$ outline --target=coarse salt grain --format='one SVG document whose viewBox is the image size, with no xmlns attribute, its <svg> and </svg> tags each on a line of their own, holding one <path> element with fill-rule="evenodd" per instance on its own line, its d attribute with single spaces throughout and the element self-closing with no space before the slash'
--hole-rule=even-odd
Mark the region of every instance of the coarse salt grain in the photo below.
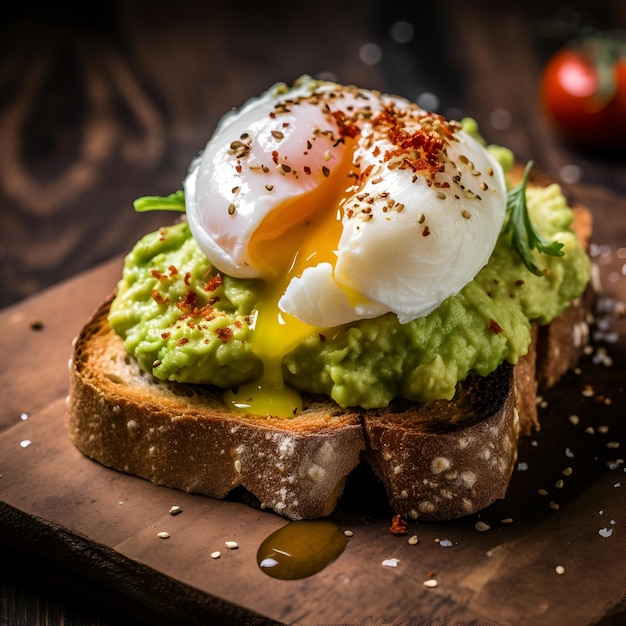
<svg viewBox="0 0 626 626">
<path fill-rule="evenodd" d="M 612 535 L 613 531 L 613 529 L 609 529 L 605 527 L 606 528 L 603 528 L 598 531 L 600 536 L 606 538 L 610 537 Z"/>
<path fill-rule="evenodd" d="M 32 441 L 28 439 L 27 439 L 20 441 L 20 445 L 22 448 L 26 448 L 29 447 L 32 443 Z"/>
<path fill-rule="evenodd" d="M 22 414 L 21 412 L 20 418 L 23 422 L 24 421 L 28 420 L 29 416 L 29 414 L 24 412 Z"/>
<path fill-rule="evenodd" d="M 444 539 L 439 541 L 440 546 L 445 547 L 451 547 L 453 544 L 451 540 L 447 539 Z"/>
<path fill-rule="evenodd" d="M 386 559 L 382 561 L 381 565 L 385 567 L 392 567 L 394 568 L 398 566 L 399 560 L 398 558 L 389 558 L 391 559 Z"/>
</svg>

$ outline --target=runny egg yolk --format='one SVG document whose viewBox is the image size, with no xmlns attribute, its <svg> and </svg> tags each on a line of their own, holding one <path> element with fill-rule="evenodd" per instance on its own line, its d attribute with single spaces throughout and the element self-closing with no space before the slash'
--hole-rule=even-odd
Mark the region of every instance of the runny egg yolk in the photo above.
<svg viewBox="0 0 626 626">
<path fill-rule="evenodd" d="M 350 180 L 349 176 L 351 164 L 349 157 L 330 173 L 326 184 L 315 188 L 303 196 L 282 202 L 263 220 L 252 236 L 249 245 L 249 253 L 256 267 L 266 267 L 270 273 L 276 274 L 275 279 L 265 281 L 253 323 L 252 350 L 262 361 L 263 371 L 261 378 L 226 391 L 223 397 L 226 403 L 242 412 L 253 414 L 292 417 L 303 411 L 302 398 L 297 391 L 284 384 L 282 369 L 282 358 L 309 336 L 323 333 L 323 329 L 305 323 L 279 309 L 278 302 L 292 278 L 300 276 L 305 269 L 323 262 L 334 264 L 335 254 L 342 230 L 342 206 Z"/>
</svg>

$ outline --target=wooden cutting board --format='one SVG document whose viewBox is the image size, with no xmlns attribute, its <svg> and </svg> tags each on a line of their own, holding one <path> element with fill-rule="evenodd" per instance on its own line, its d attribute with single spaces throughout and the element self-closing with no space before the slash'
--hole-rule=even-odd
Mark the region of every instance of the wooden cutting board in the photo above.
<svg viewBox="0 0 626 626">
<path fill-rule="evenodd" d="M 586 624 L 624 608 L 626 584 L 626 396 L 626 323 L 614 301 L 626 301 L 626 201 L 600 189 L 579 187 L 573 197 L 590 207 L 595 215 L 594 260 L 602 279 L 601 310 L 594 352 L 581 363 L 581 371 L 544 396 L 540 411 L 542 430 L 521 442 L 518 463 L 506 498 L 477 515 L 447 523 L 411 523 L 404 537 L 389 533 L 392 515 L 381 492 L 371 488 L 371 475 L 364 469 L 351 476 L 339 507 L 329 520 L 354 533 L 342 555 L 319 573 L 301 580 L 283 581 L 269 577 L 256 565 L 256 552 L 263 540 L 287 521 L 272 513 L 259 511 L 238 500 L 218 501 L 165 488 L 103 467 L 81 455 L 69 442 L 65 424 L 65 402 L 71 341 L 89 315 L 114 287 L 122 267 L 120 258 L 0 312 L 0 542 L 4 567 L 37 568 L 38 574 L 52 578 L 102 604 L 112 604 L 157 623 L 246 623 L 405 623 L 429 620 L 442 623 L 525 624 Z M 168 510 L 177 504 L 183 512 L 173 517 Z M 236 541 L 238 549 L 227 550 L 225 541 Z M 420 537 L 417 546 L 407 542 L 412 534 Z M 425 587 L 425 580 L 437 580 L 437 587 Z M 397 559 L 395 568 L 382 564 L 389 559 Z M 170 534 L 166 540 L 157 536 L 162 530 Z"/>
</svg>

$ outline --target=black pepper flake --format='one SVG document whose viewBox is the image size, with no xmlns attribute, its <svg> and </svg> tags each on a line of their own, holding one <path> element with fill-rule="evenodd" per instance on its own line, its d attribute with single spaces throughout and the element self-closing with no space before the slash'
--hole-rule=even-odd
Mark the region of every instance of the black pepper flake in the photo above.
<svg viewBox="0 0 626 626">
<path fill-rule="evenodd" d="M 228 214 L 230 215 L 234 215 L 236 211 L 236 207 L 234 203 L 230 203 L 228 206 Z"/>
<path fill-rule="evenodd" d="M 322 167 L 322 172 L 325 177 L 328 177 L 330 174 L 330 169 L 325 166 Z"/>
<path fill-rule="evenodd" d="M 33 321 L 30 326 L 31 330 L 36 331 L 42 331 L 44 328 L 44 324 L 40 321 Z"/>
</svg>

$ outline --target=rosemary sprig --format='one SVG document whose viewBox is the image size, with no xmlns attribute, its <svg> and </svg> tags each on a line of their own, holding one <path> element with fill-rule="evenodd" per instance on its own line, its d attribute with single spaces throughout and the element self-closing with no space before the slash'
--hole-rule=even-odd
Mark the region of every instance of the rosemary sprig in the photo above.
<svg viewBox="0 0 626 626">
<path fill-rule="evenodd" d="M 541 277 L 543 273 L 534 262 L 531 250 L 536 249 L 540 252 L 552 256 L 559 257 L 564 255 L 562 249 L 564 244 L 556 241 L 548 242 L 535 231 L 529 215 L 526 200 L 526 188 L 529 175 L 533 165 L 533 161 L 529 161 L 526 167 L 520 184 L 508 192 L 507 205 L 508 220 L 504 232 L 510 232 L 512 245 L 530 272 Z"/>
</svg>

